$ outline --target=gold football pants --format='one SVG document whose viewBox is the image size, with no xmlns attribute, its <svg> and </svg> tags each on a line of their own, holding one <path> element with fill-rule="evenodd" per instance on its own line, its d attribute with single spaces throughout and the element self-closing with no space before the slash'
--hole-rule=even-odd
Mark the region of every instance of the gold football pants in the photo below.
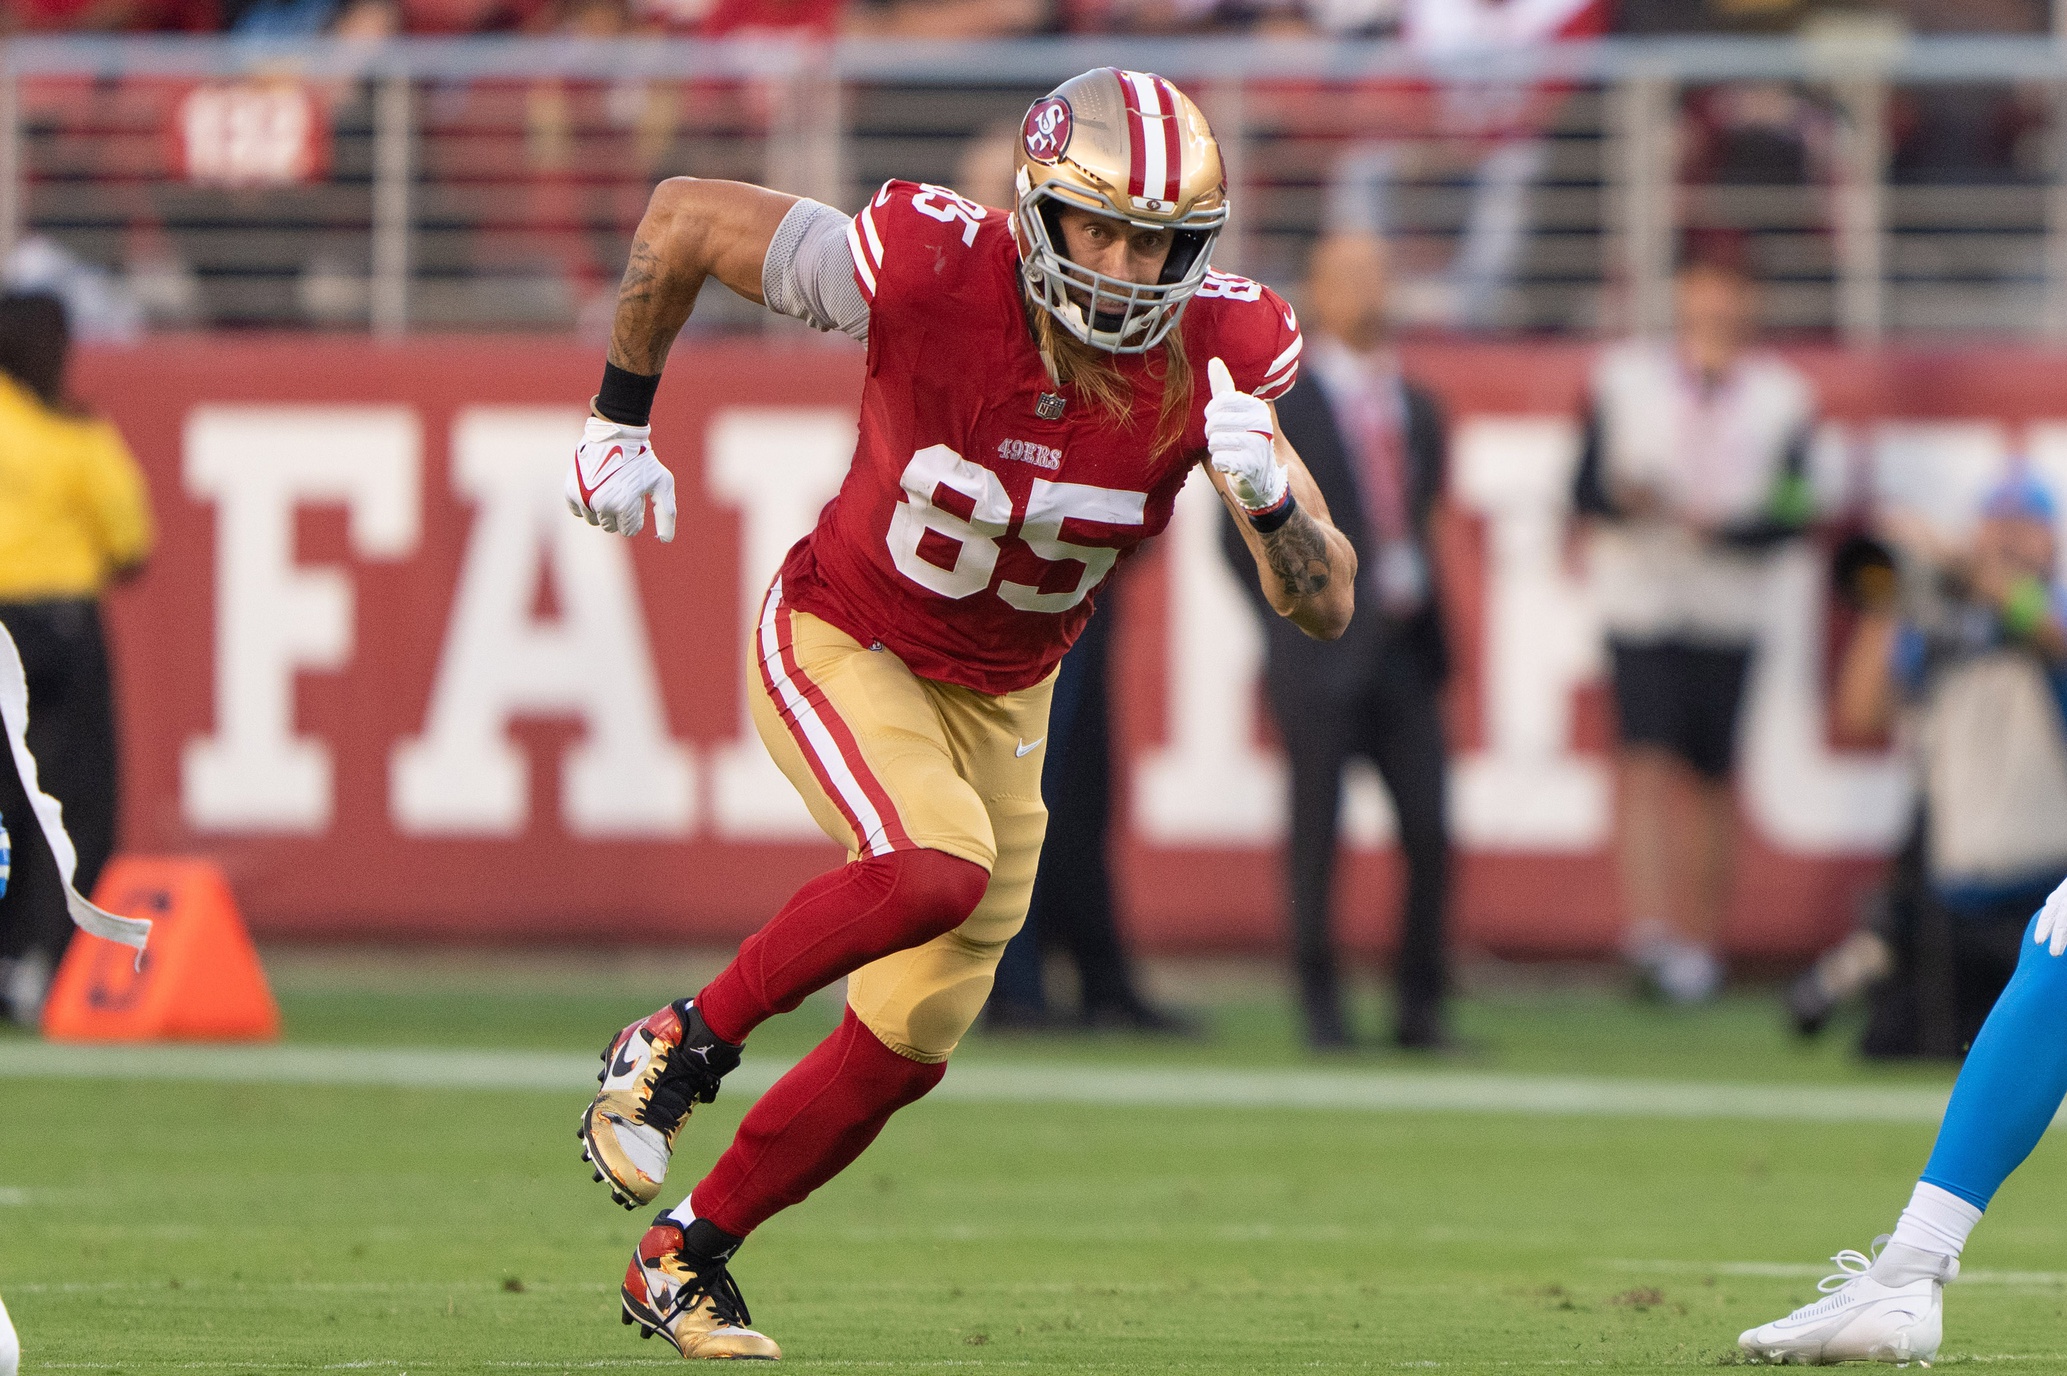
<svg viewBox="0 0 2067 1376">
<path fill-rule="evenodd" d="M 847 848 L 851 859 L 915 848 L 936 849 L 981 865 L 991 874 L 984 897 L 961 926 L 919 946 L 878 959 L 848 976 L 848 1001 L 856 1016 L 890 1049 L 917 1062 L 944 1062 L 982 1009 L 1003 949 L 1025 920 L 1046 824 L 1040 786 L 1054 674 L 1028 689 L 996 696 L 920 678 L 890 651 L 868 648 L 818 618 L 787 606 L 778 579 L 765 600 L 749 651 L 747 690 L 755 728 L 826 834 Z"/>
</svg>

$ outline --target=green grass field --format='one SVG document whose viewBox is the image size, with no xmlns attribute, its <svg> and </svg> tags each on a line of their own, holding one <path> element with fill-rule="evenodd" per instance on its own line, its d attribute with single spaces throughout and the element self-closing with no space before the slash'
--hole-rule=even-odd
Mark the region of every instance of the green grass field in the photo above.
<svg viewBox="0 0 2067 1376">
<path fill-rule="evenodd" d="M 1761 1121 L 1588 1112 L 1451 1112 L 1017 1102 L 929 1099 L 900 1116 L 857 1167 L 753 1238 L 735 1268 L 758 1321 L 802 1367 L 1170 1372 L 1661 1369 L 1731 1363 L 1736 1332 L 1811 1297 L 1821 1258 L 1889 1226 L 1930 1145 L 1929 1123 Z M 11 1043 L 0 1039 L 0 1287 L 24 1339 L 24 1371 L 566 1371 L 675 1364 L 672 1350 L 618 1325 L 615 1286 L 644 1220 L 613 1208 L 576 1158 L 580 1088 L 461 1091 L 9 1074 Z M 1229 980 L 1209 987 L 1216 1035 L 1202 1046 L 1122 1039 L 971 1039 L 957 1063 L 1094 1078 L 1117 1067 L 1196 1077 L 1204 1067 L 1470 1079 L 1488 1074 L 1907 1090 L 1943 1088 L 1948 1071 L 1859 1068 L 1837 1040 L 1805 1050 L 1789 1043 L 1769 1002 L 1749 995 L 1688 1016 L 1628 1005 L 1610 992 L 1520 984 L 1466 1002 L 1459 1023 L 1475 1050 L 1424 1070 L 1384 1055 L 1305 1062 L 1267 989 Z M 274 966 L 292 1041 L 334 1047 L 510 1048 L 591 1055 L 608 1032 L 678 989 L 666 964 L 451 956 L 398 959 L 290 956 Z M 1951 1291 L 1945 1361 L 2067 1372 L 2067 1154 L 2050 1140 L 2005 1191 L 1966 1256 L 1971 1279 Z M 747 1096 L 698 1111 L 676 1162 L 684 1188 L 722 1146 Z M 790 1058 L 832 1023 L 836 1007 L 821 1001 L 762 1031 L 749 1055 Z"/>
</svg>

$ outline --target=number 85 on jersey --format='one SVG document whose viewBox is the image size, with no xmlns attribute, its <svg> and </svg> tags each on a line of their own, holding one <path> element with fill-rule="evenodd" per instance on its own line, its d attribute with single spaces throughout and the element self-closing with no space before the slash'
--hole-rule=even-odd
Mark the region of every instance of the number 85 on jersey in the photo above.
<svg viewBox="0 0 2067 1376">
<path fill-rule="evenodd" d="M 894 507 L 886 542 L 896 568 L 914 583 L 957 601 L 991 589 L 1003 541 L 1015 520 L 1014 504 L 997 474 L 966 459 L 942 443 L 917 452 L 904 469 L 899 482 L 907 499 Z M 1073 561 L 1083 566 L 1072 587 L 1044 592 L 1040 585 L 998 580 L 995 594 L 1012 607 L 1025 612 L 1060 613 L 1077 606 L 1103 580 L 1118 558 L 1118 548 L 1075 544 L 1062 538 L 1063 523 L 1071 519 L 1113 526 L 1142 526 L 1147 494 L 1034 478 L 1017 537 L 1039 558 L 1055 565 Z"/>
</svg>

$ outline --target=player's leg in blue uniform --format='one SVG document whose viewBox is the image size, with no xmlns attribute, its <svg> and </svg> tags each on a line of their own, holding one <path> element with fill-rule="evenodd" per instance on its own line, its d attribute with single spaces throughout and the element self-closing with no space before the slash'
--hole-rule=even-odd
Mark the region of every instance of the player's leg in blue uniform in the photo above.
<svg viewBox="0 0 2067 1376">
<path fill-rule="evenodd" d="M 1743 1333 L 1739 1344 L 1756 1358 L 1813 1362 L 1866 1359 L 1901 1361 L 1934 1357 L 1941 1337 L 1942 1284 L 1957 1275 L 1959 1254 L 1997 1189 L 2035 1147 L 2067 1096 L 2067 885 L 2062 885 L 2028 929 L 2017 969 L 1982 1028 L 1960 1072 L 1927 1167 L 1886 1245 L 1872 1258 L 1848 1251 L 1836 1258 L 1845 1269 L 1825 1282 L 1827 1297 L 1783 1319 Z"/>
</svg>

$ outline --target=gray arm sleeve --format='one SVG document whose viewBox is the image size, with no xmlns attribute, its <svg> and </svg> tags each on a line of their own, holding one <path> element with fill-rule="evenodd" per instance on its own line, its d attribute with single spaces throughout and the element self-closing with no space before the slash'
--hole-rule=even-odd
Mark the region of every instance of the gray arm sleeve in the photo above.
<svg viewBox="0 0 2067 1376">
<path fill-rule="evenodd" d="M 763 297 L 769 309 L 802 320 L 822 331 L 838 330 L 859 341 L 866 342 L 870 309 L 856 282 L 848 238 L 850 219 L 829 205 L 801 198 L 780 221 L 763 262 Z"/>
</svg>

